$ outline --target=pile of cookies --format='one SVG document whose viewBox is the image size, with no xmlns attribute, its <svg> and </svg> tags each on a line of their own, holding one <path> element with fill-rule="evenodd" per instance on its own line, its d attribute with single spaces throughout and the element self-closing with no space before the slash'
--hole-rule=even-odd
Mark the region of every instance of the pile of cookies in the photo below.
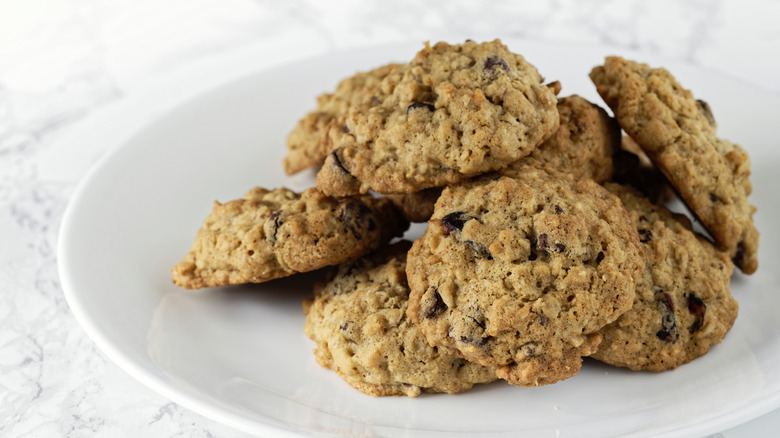
<svg viewBox="0 0 780 438">
<path fill-rule="evenodd" d="M 729 290 L 734 265 L 747 275 L 757 270 L 758 231 L 753 226 L 749 158 L 742 148 L 718 137 L 715 120 L 709 106 L 680 85 L 666 70 L 612 56 L 589 74 L 599 93 L 616 118 L 579 96 L 560 97 L 560 83 L 545 83 L 535 67 L 498 42 L 426 45 L 408 64 L 390 64 L 344 79 L 333 92 L 318 97 L 317 108 L 299 121 L 288 138 L 287 174 L 318 167 L 316 186 L 300 194 L 284 189 L 255 188 L 242 198 L 213 207 L 188 255 L 173 270 L 174 284 L 189 288 L 260 282 L 336 264 L 304 304 L 306 334 L 316 343 L 315 360 L 366 394 L 415 396 L 423 392 L 458 392 L 499 379 L 521 387 L 551 384 L 578 374 L 585 356 L 633 370 L 668 371 L 701 356 L 724 338 L 736 319 L 738 307 Z M 686 216 L 669 211 L 663 204 L 678 195 L 712 237 L 697 234 Z M 424 235 L 413 243 L 400 239 L 411 222 L 428 222 Z"/>
</svg>

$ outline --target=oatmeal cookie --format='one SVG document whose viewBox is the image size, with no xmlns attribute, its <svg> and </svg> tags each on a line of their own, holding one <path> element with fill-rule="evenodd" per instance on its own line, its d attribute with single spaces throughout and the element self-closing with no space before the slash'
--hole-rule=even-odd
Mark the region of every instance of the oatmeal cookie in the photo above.
<svg viewBox="0 0 780 438">
<path fill-rule="evenodd" d="M 304 303 L 304 310 L 307 314 L 304 331 L 317 345 L 314 351 L 317 362 L 323 367 L 332 369 L 353 387 L 371 396 L 403 395 L 414 397 L 423 392 L 441 392 L 454 393 L 468 390 L 476 383 L 486 383 L 497 380 L 494 368 L 471 363 L 442 349 L 430 346 L 424 337 L 406 315 L 409 290 L 405 273 L 407 252 L 411 243 L 402 241 L 368 256 L 339 266 L 325 283 L 316 285 L 314 300 Z"/>
<path fill-rule="evenodd" d="M 667 70 L 615 57 L 608 57 L 604 65 L 595 67 L 590 76 L 599 93 L 612 110 L 621 126 L 645 151 L 674 187 L 684 201 L 723 248 L 730 254 L 735 265 L 748 275 L 757 269 L 758 232 L 753 223 L 752 216 L 757 209 L 746 200 L 753 189 L 750 180 L 750 161 L 746 152 L 739 146 L 717 136 L 715 120 L 708 103 L 695 99 L 691 92 L 681 86 Z"/>
<path fill-rule="evenodd" d="M 433 46 L 426 45 L 406 67 L 402 78 L 388 95 L 361 105 L 353 105 L 348 109 L 344 130 L 334 144 L 332 165 L 325 164 L 317 175 L 317 187 L 327 194 L 338 196 L 371 190 L 384 194 L 408 193 L 455 183 L 476 175 L 501 168 L 529 154 L 558 128 L 559 121 L 554 90 L 542 84 L 542 78 L 534 67 L 521 56 L 510 52 L 499 40 L 485 43 L 468 42 L 458 45 L 439 43 Z M 348 191 L 340 186 L 349 178 L 354 179 Z"/>
<path fill-rule="evenodd" d="M 313 187 L 299 194 L 285 188 L 270 190 L 258 187 L 249 191 L 243 198 L 222 204 L 216 201 L 212 211 L 197 234 L 189 253 L 173 270 L 173 283 L 191 289 L 245 283 L 258 283 L 355 259 L 378 248 L 394 237 L 402 235 L 408 225 L 389 200 L 374 198 L 368 195 L 343 199 L 335 199 L 324 195 Z"/>
<path fill-rule="evenodd" d="M 471 361 L 497 367 L 497 375 L 515 385 L 534 386 L 554 383 L 575 375 L 581 367 L 582 357 L 593 353 L 601 340 L 600 330 L 630 308 L 634 299 L 636 281 L 643 269 L 644 261 L 637 234 L 625 209 L 618 199 L 590 179 L 575 180 L 572 175 L 546 170 L 536 163 L 523 168 L 514 178 L 498 176 L 447 188 L 439 199 L 425 234 L 415 242 L 409 254 L 407 270 L 411 291 L 408 313 L 432 345 L 440 346 Z"/>
</svg>

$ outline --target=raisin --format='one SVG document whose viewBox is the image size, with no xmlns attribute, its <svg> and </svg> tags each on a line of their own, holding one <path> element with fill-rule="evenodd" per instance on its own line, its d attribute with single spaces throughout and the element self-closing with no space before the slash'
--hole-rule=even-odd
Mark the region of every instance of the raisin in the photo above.
<svg viewBox="0 0 780 438">
<path fill-rule="evenodd" d="M 555 214 L 560 214 L 564 213 L 564 211 L 558 204 L 554 205 L 554 210 Z"/>
<path fill-rule="evenodd" d="M 651 230 L 643 229 L 642 230 L 638 230 L 639 238 L 640 238 L 640 242 L 645 243 L 649 242 L 652 238 L 653 234 Z"/>
<path fill-rule="evenodd" d="M 435 106 L 431 104 L 422 102 L 413 102 L 407 107 L 406 112 L 407 114 L 412 110 L 420 108 L 426 108 L 431 111 L 435 111 Z"/>
<path fill-rule="evenodd" d="M 498 67 L 507 72 L 509 71 L 509 67 L 506 61 L 502 58 L 495 55 L 487 57 L 484 63 L 484 70 L 492 72 Z"/>
<path fill-rule="evenodd" d="M 547 317 L 543 315 L 539 315 L 538 321 L 540 325 L 545 326 L 548 321 Z"/>
<path fill-rule="evenodd" d="M 441 296 L 437 289 L 435 290 L 433 296 L 433 303 L 428 308 L 423 316 L 427 319 L 435 318 L 448 309 L 448 307 Z"/>
<path fill-rule="evenodd" d="M 565 252 L 567 248 L 565 244 L 559 243 L 558 243 L 555 245 L 559 253 L 560 252 Z"/>
<path fill-rule="evenodd" d="M 441 221 L 448 233 L 456 231 L 460 231 L 464 228 L 465 223 L 474 218 L 468 215 L 464 212 L 455 212 L 447 215 L 443 217 Z"/>
<path fill-rule="evenodd" d="M 662 340 L 671 343 L 675 343 L 678 339 L 679 335 L 676 322 L 674 301 L 673 300 L 672 295 L 665 291 L 661 290 L 656 292 L 658 307 L 662 314 L 661 325 L 662 328 L 656 334 L 657 337 Z"/>
<path fill-rule="evenodd" d="M 342 126 L 342 133 L 348 134 L 351 132 L 346 124 Z M 337 160 L 338 160 L 337 156 L 336 159 Z"/>
<path fill-rule="evenodd" d="M 689 328 L 689 332 L 694 333 L 702 328 L 704 321 L 706 310 L 706 305 L 704 301 L 700 298 L 692 294 L 689 294 L 687 300 L 687 307 L 690 312 L 694 315 L 694 320 L 693 324 Z"/>
<path fill-rule="evenodd" d="M 372 212 L 370 208 L 363 204 L 355 201 L 350 201 L 342 207 L 341 216 L 342 220 L 346 226 L 357 240 L 362 239 L 362 234 L 365 229 L 368 228 L 367 223 L 368 216 L 370 216 Z"/>
</svg>

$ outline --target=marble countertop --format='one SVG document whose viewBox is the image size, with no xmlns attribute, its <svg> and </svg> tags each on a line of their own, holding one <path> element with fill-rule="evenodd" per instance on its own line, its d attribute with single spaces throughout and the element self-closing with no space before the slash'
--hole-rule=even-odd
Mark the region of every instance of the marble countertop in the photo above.
<svg viewBox="0 0 780 438">
<path fill-rule="evenodd" d="M 172 0 L 166 1 L 40 0 L 0 4 L 0 308 L 0 437 L 170 436 L 205 437 L 241 437 L 245 434 L 200 416 L 154 393 L 109 361 L 80 328 L 64 299 L 57 270 L 56 245 L 61 216 L 80 178 L 105 151 L 98 145 L 86 145 L 80 150 L 58 150 L 58 140 L 90 114 L 116 103 L 163 76 L 217 55 L 250 47 L 261 47 L 271 64 L 344 49 L 404 41 L 491 35 L 567 43 L 605 45 L 679 59 L 750 82 L 780 97 L 780 2 L 771 0 L 600 1 L 490 2 L 453 1 L 433 6 L 410 0 L 389 2 L 329 1 Z M 776 411 L 720 434 L 728 438 L 760 436 L 780 428 L 780 411 Z"/>
</svg>

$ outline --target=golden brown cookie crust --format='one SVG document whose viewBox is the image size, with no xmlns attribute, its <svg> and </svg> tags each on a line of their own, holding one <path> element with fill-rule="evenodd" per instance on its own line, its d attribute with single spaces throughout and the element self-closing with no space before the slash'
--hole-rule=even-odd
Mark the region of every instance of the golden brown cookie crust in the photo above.
<svg viewBox="0 0 780 438">
<path fill-rule="evenodd" d="M 673 369 L 707 353 L 712 346 L 721 342 L 734 323 L 738 312 L 738 304 L 730 294 L 730 278 L 734 268 L 726 253 L 717 249 L 707 240 L 691 231 L 688 223 L 664 207 L 653 204 L 633 189 L 615 184 L 607 184 L 606 188 L 622 200 L 636 226 L 646 257 L 646 267 L 637 284 L 634 306 L 614 322 L 602 329 L 603 341 L 592 357 L 607 363 L 636 370 L 663 371 Z"/>
<path fill-rule="evenodd" d="M 316 286 L 314 301 L 308 305 L 304 331 L 317 345 L 314 351 L 317 362 L 323 367 L 332 369 L 353 387 L 371 396 L 405 395 L 413 398 L 423 392 L 439 392 L 456 393 L 470 389 L 475 383 L 488 383 L 496 380 L 495 369 L 468 362 L 441 349 L 428 345 L 424 337 L 406 315 L 409 291 L 405 272 L 407 251 L 412 243 L 402 241 L 368 256 L 342 265 L 331 272 L 327 281 Z"/>
<path fill-rule="evenodd" d="M 409 256 L 407 268 L 411 293 L 408 314 L 424 333 L 431 344 L 443 347 L 469 360 L 497 368 L 497 375 L 515 385 L 530 386 L 549 384 L 573 376 L 579 371 L 582 357 L 593 353 L 601 339 L 599 330 L 630 308 L 634 298 L 635 283 L 645 264 L 637 235 L 625 209 L 617 198 L 589 179 L 575 181 L 571 175 L 545 170 L 529 165 L 514 178 L 504 177 L 483 180 L 444 189 L 425 234 L 415 242 Z"/>
<path fill-rule="evenodd" d="M 745 151 L 739 146 L 717 137 L 715 118 L 706 102 L 696 100 L 690 91 L 683 88 L 667 70 L 615 57 L 608 57 L 603 66 L 594 67 L 590 75 L 599 93 L 612 110 L 623 129 L 643 148 L 706 228 L 731 256 L 735 264 L 746 274 L 754 273 L 757 268 L 758 234 L 751 217 L 757 209 L 746 200 L 752 189 L 750 181 L 750 161 Z"/>
<path fill-rule="evenodd" d="M 243 198 L 222 204 L 217 202 L 197 234 L 189 253 L 173 270 L 173 283 L 191 289 L 245 283 L 257 283 L 348 261 L 375 250 L 396 236 L 402 235 L 408 225 L 389 200 L 374 198 L 368 195 L 338 200 L 324 195 L 313 187 L 299 194 L 285 188 L 272 190 L 256 187 L 248 192 Z"/>
</svg>

